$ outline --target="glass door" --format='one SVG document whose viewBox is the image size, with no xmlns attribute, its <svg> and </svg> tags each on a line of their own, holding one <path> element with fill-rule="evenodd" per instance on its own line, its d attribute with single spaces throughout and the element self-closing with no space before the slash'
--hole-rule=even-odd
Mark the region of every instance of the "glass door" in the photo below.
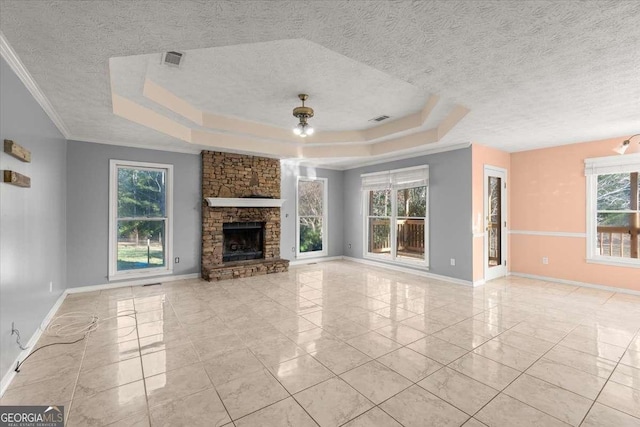
<svg viewBox="0 0 640 427">
<path fill-rule="evenodd" d="M 506 171 L 496 168 L 485 166 L 484 181 L 484 195 L 485 233 L 484 237 L 485 245 L 485 280 L 489 280 L 507 275 L 506 261 L 507 226 L 506 209 Z"/>
</svg>

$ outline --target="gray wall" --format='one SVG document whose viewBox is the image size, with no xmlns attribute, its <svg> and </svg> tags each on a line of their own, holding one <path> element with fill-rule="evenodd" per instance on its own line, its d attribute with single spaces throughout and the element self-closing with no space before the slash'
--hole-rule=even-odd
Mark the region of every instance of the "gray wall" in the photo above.
<svg viewBox="0 0 640 427">
<path fill-rule="evenodd" d="M 0 140 L 10 139 L 30 150 L 32 154 L 32 163 L 24 163 L 0 151 L 0 169 L 12 170 L 31 177 L 31 188 L 21 188 L 0 182 L 0 378 L 6 374 L 20 351 L 11 334 L 11 321 L 21 333 L 23 345 L 27 343 L 65 288 L 66 282 L 66 217 L 66 141 L 58 130 L 5 61 L 0 58 Z M 50 281 L 54 290 L 50 293 Z"/>
<path fill-rule="evenodd" d="M 471 148 L 463 149 L 380 164 L 344 171 L 344 256 L 363 258 L 363 220 L 361 192 L 361 174 L 428 164 L 430 175 L 429 196 L 429 212 L 430 216 L 429 233 L 430 272 L 436 274 L 472 281 L 472 235 Z M 450 265 L 450 258 L 455 258 L 456 266 Z"/>
<path fill-rule="evenodd" d="M 343 255 L 344 244 L 343 239 L 343 219 L 344 207 L 343 186 L 344 172 L 335 170 L 323 169 L 311 167 L 299 166 L 283 161 L 281 165 L 281 198 L 286 199 L 282 208 L 281 243 L 281 257 L 290 260 L 295 260 L 296 236 L 296 185 L 298 176 L 328 178 L 328 221 L 329 225 L 328 246 L 328 256 L 338 256 Z"/>
<path fill-rule="evenodd" d="M 68 190 L 67 205 L 67 220 L 69 225 L 67 235 L 67 266 L 69 287 L 85 286 L 109 283 L 107 278 L 108 272 L 109 175 L 110 159 L 163 163 L 174 165 L 173 224 L 173 257 L 180 257 L 180 263 L 174 265 L 174 275 L 200 273 L 201 224 L 200 217 L 201 207 L 200 156 L 196 154 L 186 154 L 73 141 L 69 141 L 67 157 L 68 167 L 67 174 Z"/>
</svg>

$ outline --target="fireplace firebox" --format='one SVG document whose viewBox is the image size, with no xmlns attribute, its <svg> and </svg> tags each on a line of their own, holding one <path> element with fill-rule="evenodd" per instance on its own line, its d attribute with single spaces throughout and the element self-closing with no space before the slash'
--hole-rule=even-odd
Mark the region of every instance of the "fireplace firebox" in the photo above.
<svg viewBox="0 0 640 427">
<path fill-rule="evenodd" d="M 233 222 L 223 224 L 223 262 L 229 262 L 264 258 L 264 231 L 265 223 L 261 222 Z"/>
</svg>

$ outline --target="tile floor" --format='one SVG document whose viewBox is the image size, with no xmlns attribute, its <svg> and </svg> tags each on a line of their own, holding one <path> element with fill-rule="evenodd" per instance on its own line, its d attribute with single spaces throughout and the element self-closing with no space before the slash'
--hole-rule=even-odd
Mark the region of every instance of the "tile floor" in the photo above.
<svg viewBox="0 0 640 427">
<path fill-rule="evenodd" d="M 0 402 L 4 404 L 64 404 L 70 426 L 116 425 L 121 426 L 416 426 L 640 426 L 640 297 L 514 277 L 497 280 L 476 289 L 348 262 L 330 262 L 293 268 L 287 273 L 213 283 L 193 280 L 146 287 L 129 287 L 99 292 L 69 295 L 57 314 L 88 310 L 104 319 L 135 309 L 136 315 L 108 319 L 85 340 L 73 345 L 47 347 L 27 361 Z M 44 336 L 38 345 L 56 341 Z"/>
</svg>

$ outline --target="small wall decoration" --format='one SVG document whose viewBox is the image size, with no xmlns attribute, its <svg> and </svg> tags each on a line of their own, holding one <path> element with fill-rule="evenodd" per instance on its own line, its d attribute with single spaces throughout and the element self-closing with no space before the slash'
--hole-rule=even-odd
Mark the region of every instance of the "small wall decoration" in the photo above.
<svg viewBox="0 0 640 427">
<path fill-rule="evenodd" d="M 4 151 L 9 154 L 18 159 L 24 162 L 31 163 L 31 152 L 27 149 L 14 142 L 15 141 L 4 139 Z"/>
<path fill-rule="evenodd" d="M 8 170 L 3 170 L 3 182 L 12 184 L 21 187 L 30 188 L 30 182 L 31 182 L 30 178 L 14 171 Z"/>
</svg>

